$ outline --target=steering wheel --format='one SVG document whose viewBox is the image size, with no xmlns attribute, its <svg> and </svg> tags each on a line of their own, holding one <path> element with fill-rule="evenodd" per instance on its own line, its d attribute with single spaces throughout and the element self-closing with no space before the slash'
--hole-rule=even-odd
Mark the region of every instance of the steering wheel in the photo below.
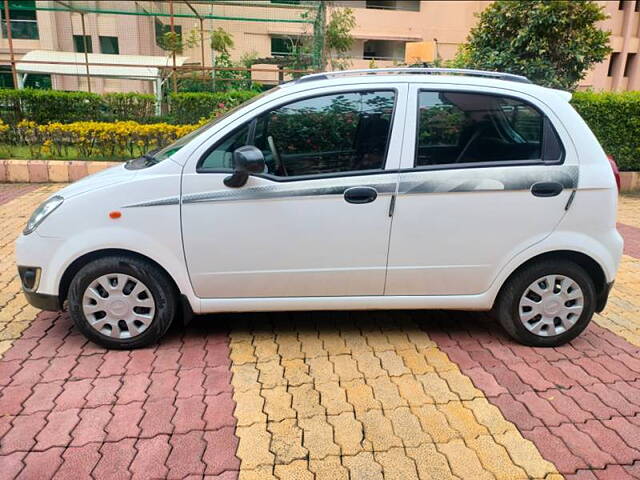
<svg viewBox="0 0 640 480">
<path fill-rule="evenodd" d="M 267 141 L 269 148 L 275 161 L 276 171 L 275 173 L 281 176 L 288 176 L 286 169 L 282 161 L 274 141 L 272 136 L 268 136 Z"/>
</svg>

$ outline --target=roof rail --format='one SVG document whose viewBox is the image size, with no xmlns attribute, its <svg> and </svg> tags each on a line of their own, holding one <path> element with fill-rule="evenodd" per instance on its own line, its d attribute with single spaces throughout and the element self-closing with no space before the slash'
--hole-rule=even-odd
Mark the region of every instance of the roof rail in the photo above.
<svg viewBox="0 0 640 480">
<path fill-rule="evenodd" d="M 432 68 L 422 67 L 397 67 L 394 68 L 359 69 L 338 71 L 325 72 L 306 75 L 298 79 L 295 83 L 300 83 L 319 80 L 324 80 L 336 77 L 355 75 L 367 75 L 385 73 L 412 74 L 430 74 L 453 75 L 459 75 L 477 77 L 491 78 L 522 83 L 532 83 L 529 79 L 523 76 L 508 73 L 478 70 L 466 69 Z"/>
</svg>

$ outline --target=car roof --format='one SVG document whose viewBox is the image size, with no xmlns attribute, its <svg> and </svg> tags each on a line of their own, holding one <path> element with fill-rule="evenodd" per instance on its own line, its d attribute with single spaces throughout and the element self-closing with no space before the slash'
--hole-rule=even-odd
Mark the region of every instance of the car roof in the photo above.
<svg viewBox="0 0 640 480">
<path fill-rule="evenodd" d="M 394 68 L 349 70 L 311 74 L 281 85 L 290 91 L 303 91 L 313 88 L 368 83 L 412 83 L 442 85 L 455 85 L 479 87 L 495 87 L 529 94 L 538 97 L 545 97 L 552 93 L 554 97 L 558 96 L 566 101 L 570 100 L 572 93 L 535 85 L 525 77 L 508 73 L 463 69 L 427 68 L 409 68 Z"/>
</svg>

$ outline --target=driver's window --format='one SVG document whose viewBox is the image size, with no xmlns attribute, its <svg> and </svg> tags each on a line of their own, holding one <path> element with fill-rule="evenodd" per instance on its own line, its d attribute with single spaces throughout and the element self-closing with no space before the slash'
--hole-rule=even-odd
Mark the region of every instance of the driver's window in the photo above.
<svg viewBox="0 0 640 480">
<path fill-rule="evenodd" d="M 256 121 L 254 145 L 263 152 L 269 174 L 281 177 L 312 175 L 367 170 L 383 169 L 391 127 L 395 96 L 394 91 L 363 91 L 359 92 L 325 95 L 302 100 L 285 105 L 261 115 Z"/>
</svg>

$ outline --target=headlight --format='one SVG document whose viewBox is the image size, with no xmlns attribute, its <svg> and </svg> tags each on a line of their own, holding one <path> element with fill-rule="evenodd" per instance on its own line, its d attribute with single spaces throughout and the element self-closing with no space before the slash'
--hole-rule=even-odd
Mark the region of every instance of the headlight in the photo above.
<svg viewBox="0 0 640 480">
<path fill-rule="evenodd" d="M 24 236 L 33 232 L 51 213 L 63 203 L 64 199 L 60 196 L 53 196 L 38 207 L 31 216 L 23 232 Z"/>
</svg>

